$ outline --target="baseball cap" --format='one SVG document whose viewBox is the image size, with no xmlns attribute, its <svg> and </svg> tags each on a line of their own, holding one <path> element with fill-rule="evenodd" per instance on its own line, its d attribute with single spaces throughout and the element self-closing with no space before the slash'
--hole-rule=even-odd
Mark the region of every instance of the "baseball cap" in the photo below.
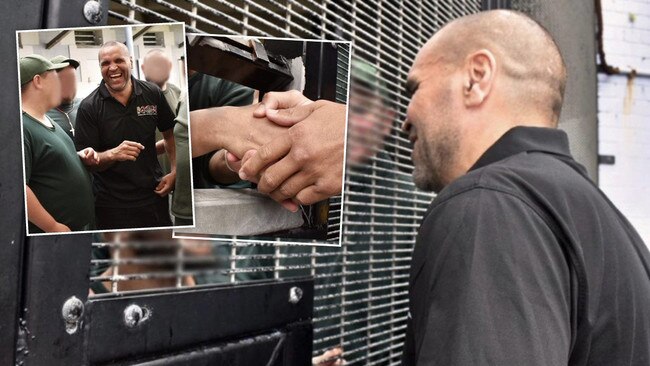
<svg viewBox="0 0 650 366">
<path fill-rule="evenodd" d="M 33 79 L 35 75 L 48 71 L 61 69 L 70 65 L 67 62 L 54 64 L 41 55 L 36 54 L 32 54 L 32 55 L 21 57 L 19 62 L 20 64 L 20 78 L 21 86 L 29 82 Z"/>
<path fill-rule="evenodd" d="M 73 59 L 67 57 L 62 55 L 59 55 L 52 58 L 50 60 L 53 64 L 64 63 L 68 62 L 67 63 L 74 68 L 78 68 L 80 64 L 77 60 Z"/>
</svg>

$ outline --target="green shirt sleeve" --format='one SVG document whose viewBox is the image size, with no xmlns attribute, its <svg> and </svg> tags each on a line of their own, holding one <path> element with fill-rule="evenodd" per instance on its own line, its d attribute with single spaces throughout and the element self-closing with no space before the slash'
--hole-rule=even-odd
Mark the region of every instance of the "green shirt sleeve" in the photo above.
<svg viewBox="0 0 650 366">
<path fill-rule="evenodd" d="M 30 135 L 28 131 L 24 127 L 23 129 L 24 138 L 23 136 L 24 156 L 25 178 L 25 183 L 28 184 L 31 176 L 33 158 L 32 160 L 32 147 Z"/>
</svg>

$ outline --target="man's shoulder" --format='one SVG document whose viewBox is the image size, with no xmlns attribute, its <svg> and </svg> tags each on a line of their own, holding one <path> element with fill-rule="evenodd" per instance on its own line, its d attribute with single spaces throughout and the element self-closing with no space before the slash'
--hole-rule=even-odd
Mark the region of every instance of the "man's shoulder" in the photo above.
<svg viewBox="0 0 650 366">
<path fill-rule="evenodd" d="M 155 84 L 151 82 L 145 81 L 147 80 L 134 79 L 134 80 L 142 90 L 144 92 L 149 93 L 147 94 L 153 93 L 158 94 L 162 94 L 162 90 Z"/>
<path fill-rule="evenodd" d="M 85 97 L 83 99 L 81 98 L 76 98 L 74 102 L 79 108 L 90 107 L 96 104 L 102 100 L 102 97 L 100 91 L 100 86 L 96 88 Z"/>
<path fill-rule="evenodd" d="M 22 119 L 23 131 L 24 129 L 26 135 L 29 134 L 31 135 L 32 132 L 35 127 L 37 127 L 39 122 L 32 118 L 29 114 L 25 113 L 22 113 Z"/>
<path fill-rule="evenodd" d="M 543 201 L 549 204 L 557 200 L 551 198 L 582 196 L 596 194 L 592 184 L 577 171 L 582 167 L 574 161 L 570 163 L 564 162 L 551 154 L 523 152 L 471 171 L 457 179 L 442 190 L 432 204 L 432 208 L 447 201 L 476 200 L 467 192 L 476 191 L 489 191 L 489 195 L 483 194 L 487 199 L 490 195 L 503 196 L 508 196 L 535 209 L 539 209 L 539 202 Z"/>
<path fill-rule="evenodd" d="M 181 93 L 181 88 L 178 86 L 172 83 L 167 83 L 167 89 L 178 97 Z"/>
</svg>

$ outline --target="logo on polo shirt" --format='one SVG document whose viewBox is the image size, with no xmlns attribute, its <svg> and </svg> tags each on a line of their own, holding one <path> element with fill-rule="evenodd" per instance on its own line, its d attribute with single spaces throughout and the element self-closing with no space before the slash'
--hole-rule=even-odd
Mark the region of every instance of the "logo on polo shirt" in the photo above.
<svg viewBox="0 0 650 366">
<path fill-rule="evenodd" d="M 137 115 L 140 116 L 153 116 L 157 115 L 157 105 L 145 105 L 143 106 L 137 106 Z"/>
</svg>

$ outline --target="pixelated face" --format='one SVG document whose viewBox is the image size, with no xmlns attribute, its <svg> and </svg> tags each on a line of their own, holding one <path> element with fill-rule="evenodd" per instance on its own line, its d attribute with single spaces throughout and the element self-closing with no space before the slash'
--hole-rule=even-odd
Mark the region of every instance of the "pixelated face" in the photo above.
<svg viewBox="0 0 650 366">
<path fill-rule="evenodd" d="M 151 54 L 146 57 L 145 61 L 142 65 L 142 70 L 146 80 L 155 84 L 162 87 L 169 79 L 171 71 L 172 66 L 170 60 L 160 54 Z"/>
<path fill-rule="evenodd" d="M 62 103 L 69 103 L 73 101 L 76 95 L 77 91 L 77 83 L 76 72 L 74 68 L 69 66 L 57 72 L 59 77 L 61 85 L 61 93 Z"/>
<path fill-rule="evenodd" d="M 347 153 L 348 161 L 353 164 L 358 164 L 367 162 L 370 157 L 375 156 L 383 146 L 385 138 L 390 134 L 395 112 L 391 109 L 387 107 L 382 97 L 365 89 L 353 87 L 350 91 L 350 98 L 348 118 L 348 127 L 349 135 Z"/>
<path fill-rule="evenodd" d="M 48 109 L 53 108 L 57 106 L 61 103 L 61 86 L 59 78 L 56 71 L 48 71 L 34 77 L 39 78 L 38 82 L 42 89 L 46 100 Z"/>
</svg>

